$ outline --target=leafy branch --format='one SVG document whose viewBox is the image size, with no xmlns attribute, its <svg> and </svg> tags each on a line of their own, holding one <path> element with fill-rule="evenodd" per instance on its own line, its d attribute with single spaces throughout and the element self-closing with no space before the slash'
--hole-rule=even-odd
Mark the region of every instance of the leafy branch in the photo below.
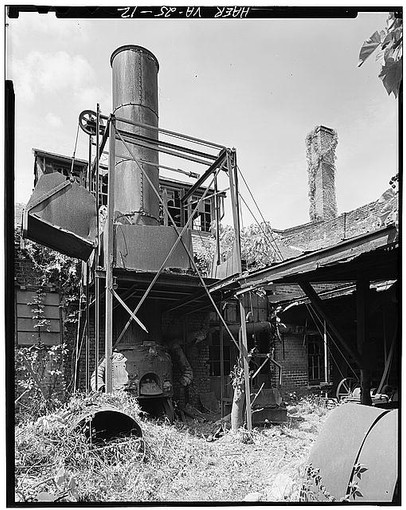
<svg viewBox="0 0 406 510">
<path fill-rule="evenodd" d="M 402 19 L 393 12 L 390 12 L 386 22 L 386 26 L 383 30 L 374 32 L 369 39 L 364 42 L 360 50 L 358 67 L 360 67 L 375 51 L 379 49 L 376 59 L 381 65 L 381 71 L 379 75 L 388 94 L 393 93 L 397 99 L 402 81 L 403 55 L 403 26 Z"/>
<path fill-rule="evenodd" d="M 330 494 L 324 485 L 320 472 L 320 468 L 316 468 L 310 462 L 305 469 L 305 478 L 300 493 L 300 501 L 320 501 L 317 493 L 321 493 L 328 502 L 350 502 L 358 497 L 364 497 L 359 488 L 359 480 L 361 480 L 362 474 L 369 470 L 366 466 L 360 463 L 355 464 L 352 471 L 352 476 L 347 488 L 346 495 L 339 500 Z"/>
</svg>

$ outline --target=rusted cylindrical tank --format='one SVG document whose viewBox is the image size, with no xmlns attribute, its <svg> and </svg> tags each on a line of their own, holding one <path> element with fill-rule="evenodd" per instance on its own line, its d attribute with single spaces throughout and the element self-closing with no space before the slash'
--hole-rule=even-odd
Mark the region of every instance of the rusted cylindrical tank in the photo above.
<svg viewBox="0 0 406 510">
<path fill-rule="evenodd" d="M 104 442 L 122 437 L 131 436 L 142 438 L 142 431 L 140 426 L 132 416 L 111 406 L 99 406 L 95 405 L 88 408 L 78 416 L 73 419 L 73 429 L 79 428 L 84 432 L 87 438 L 91 438 L 93 442 Z"/>
<path fill-rule="evenodd" d="M 113 99 L 113 111 L 116 116 L 136 122 L 158 127 L 158 86 L 157 82 L 159 65 L 155 56 L 148 50 L 142 47 L 134 45 L 119 46 L 111 55 Z M 143 225 L 159 225 L 159 199 L 138 165 L 141 165 L 155 188 L 159 190 L 159 171 L 157 166 L 139 162 L 141 160 L 159 164 L 158 152 L 153 149 L 130 144 L 133 153 L 138 161 L 138 164 L 134 161 L 121 141 L 117 141 L 116 148 L 115 189 L 114 197 L 116 222 Z M 121 122 L 117 122 L 118 129 L 157 139 L 158 135 L 156 130 L 135 126 Z"/>
</svg>

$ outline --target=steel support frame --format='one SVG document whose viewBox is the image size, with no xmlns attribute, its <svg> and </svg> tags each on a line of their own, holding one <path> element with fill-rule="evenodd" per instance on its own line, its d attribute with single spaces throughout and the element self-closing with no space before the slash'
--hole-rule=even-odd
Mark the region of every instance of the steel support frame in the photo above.
<svg viewBox="0 0 406 510">
<path fill-rule="evenodd" d="M 117 340 L 117 344 L 119 342 L 127 330 L 132 320 L 136 315 L 149 293 L 153 286 L 156 282 L 163 270 L 167 262 L 179 243 L 182 242 L 182 237 L 189 225 L 193 220 L 194 213 L 198 210 L 199 205 L 204 199 L 209 189 L 210 188 L 206 188 L 206 189 L 192 213 L 184 226 L 178 236 L 174 244 L 171 248 L 156 274 L 141 298 L 133 312 L 128 321 L 121 332 Z M 173 222 L 173 219 L 170 215 L 165 203 L 166 212 Z M 144 174 L 146 177 L 148 176 Z"/>
<path fill-rule="evenodd" d="M 115 116 L 105 117 L 101 115 L 98 109 L 97 121 L 100 122 L 100 117 L 108 120 L 101 142 L 96 151 L 96 159 L 90 170 L 91 176 L 96 168 L 97 175 L 99 171 L 99 159 L 109 138 L 109 154 L 108 177 L 109 175 L 106 239 L 106 262 L 105 266 L 106 274 L 105 333 L 106 393 L 112 392 L 112 364 L 113 342 L 113 298 L 115 293 L 113 288 L 114 246 L 113 238 L 114 234 L 113 220 L 114 208 L 114 174 L 116 153 L 115 148 L 115 142 L 117 138 L 122 140 L 133 160 L 139 164 L 115 125 L 118 120 L 126 123 L 137 125 L 142 123 L 135 123 Z M 216 175 L 232 152 L 234 164 L 229 166 L 229 171 L 233 170 L 230 180 L 230 187 L 234 196 L 233 209 L 238 208 L 238 192 L 237 178 L 237 169 L 235 161 L 235 150 L 227 150 L 222 146 L 169 131 L 154 128 L 161 132 L 182 138 L 186 140 L 221 149 L 220 153 L 208 169 L 193 186 L 193 191 L 189 189 L 189 197 L 212 173 Z M 182 242 L 192 263 L 197 271 L 202 284 L 210 299 L 225 328 L 239 349 L 245 351 L 244 359 L 245 369 L 247 409 L 250 409 L 250 400 L 248 362 L 246 346 L 247 342 L 245 318 L 243 313 L 241 333 L 243 339 L 241 347 L 238 345 L 224 320 L 203 280 L 191 254 L 185 245 L 179 232 L 177 242 Z M 240 230 L 239 220 L 235 226 L 238 230 L 236 238 L 238 237 L 240 273 L 241 275 L 241 256 L 239 228 Z M 168 144 L 158 144 L 155 140 L 151 139 L 152 148 L 159 151 L 165 152 L 159 145 L 163 146 Z M 252 429 L 251 415 L 248 411 L 247 416 L 248 431 Z M 186 159 L 191 159 L 189 155 L 174 152 L 174 156 Z M 129 324 L 142 304 L 140 300 L 137 311 L 131 312 Z M 154 283 L 154 280 L 143 296 L 144 301 Z M 162 204 L 166 211 L 174 224 L 173 219 L 167 209 L 166 204 Z M 197 203 L 194 213 L 205 196 L 204 194 Z M 97 187 L 96 195 L 99 191 L 99 183 L 97 178 Z M 159 192 L 154 190 L 162 202 Z M 178 146 L 179 150 L 184 150 L 182 146 Z M 210 163 L 197 160 L 207 165 Z M 155 280 L 160 275 L 158 271 Z M 96 367 L 98 360 L 96 355 Z M 132 139 L 137 138 L 131 135 Z"/>
<path fill-rule="evenodd" d="M 217 314 L 220 318 L 230 336 L 239 350 L 239 346 L 223 318 L 214 301 L 206 285 L 194 260 L 193 256 L 184 242 L 182 238 L 183 230 L 181 233 L 177 232 L 178 238 L 175 244 L 181 242 L 193 266 L 196 271 L 201 282 Z M 139 163 L 137 159 L 132 152 L 125 140 L 121 136 L 121 140 L 131 156 L 137 164 L 153 190 L 163 207 L 171 221 L 175 226 L 175 223 L 171 215 L 167 206 L 163 201 L 158 191 L 153 184 L 147 174 Z M 153 280 L 143 296 L 144 300 L 158 278 L 162 268 L 155 276 Z M 198 202 L 195 209 L 190 217 L 192 218 L 195 211 L 197 210 L 200 203 L 204 198 L 209 189 L 207 188 Z M 129 322 L 126 324 L 125 329 L 128 327 L 132 319 L 130 316 Z M 120 340 L 125 331 L 124 329 L 117 342 Z M 141 305 L 137 304 L 137 311 Z M 165 264 L 165 260 L 163 264 Z"/>
</svg>

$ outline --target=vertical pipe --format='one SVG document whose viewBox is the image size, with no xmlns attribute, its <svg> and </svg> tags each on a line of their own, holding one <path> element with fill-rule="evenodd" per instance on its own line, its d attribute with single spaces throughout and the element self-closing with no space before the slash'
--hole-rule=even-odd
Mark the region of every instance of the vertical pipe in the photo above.
<svg viewBox="0 0 406 510">
<path fill-rule="evenodd" d="M 114 252 L 113 254 L 114 240 L 113 238 L 114 234 L 114 195 L 115 173 L 115 158 L 116 146 L 115 139 L 116 135 L 115 126 L 115 117 L 111 116 L 109 139 L 109 174 L 108 178 L 109 182 L 108 191 L 108 204 L 106 232 L 106 252 L 105 256 L 106 262 L 105 304 L 106 308 L 105 315 L 105 381 L 106 393 L 112 393 L 112 355 L 113 333 L 113 264 Z"/>
<path fill-rule="evenodd" d="M 113 113 L 118 117 L 158 127 L 158 75 L 159 65 L 155 56 L 148 50 L 139 46 L 131 45 L 126 45 L 115 50 L 111 57 L 113 89 Z M 122 142 L 118 140 L 116 149 L 117 153 L 128 157 L 120 157 L 115 168 L 116 179 L 114 199 L 118 222 L 146 225 L 159 225 L 159 200 L 152 187 L 139 167 L 140 164 L 155 188 L 159 188 L 158 152 L 152 149 L 134 145 L 132 151 L 138 161 L 137 165 Z M 124 124 L 117 121 L 117 130 L 124 129 L 148 137 L 158 139 L 158 132 L 152 129 Z M 139 163 L 141 159 L 155 164 Z"/>
</svg>

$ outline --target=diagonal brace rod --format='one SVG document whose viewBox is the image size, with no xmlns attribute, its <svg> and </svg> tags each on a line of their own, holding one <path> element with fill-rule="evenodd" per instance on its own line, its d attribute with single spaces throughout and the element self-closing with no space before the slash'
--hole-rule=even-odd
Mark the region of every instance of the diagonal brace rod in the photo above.
<svg viewBox="0 0 406 510">
<path fill-rule="evenodd" d="M 221 314 L 212 297 L 208 289 L 194 260 L 193 256 L 184 242 L 182 238 L 183 231 L 180 233 L 176 230 L 178 237 L 176 243 L 180 241 L 184 247 L 194 268 L 195 269 L 202 284 L 216 312 L 224 326 L 239 351 L 240 349 L 239 344 L 238 344 Z M 175 225 L 172 215 L 171 215 L 167 206 L 147 174 L 141 166 L 126 142 L 120 137 L 123 143 L 154 191 L 168 216 L 174 225 Z M 142 298 L 144 300 L 159 276 L 159 272 L 163 270 L 161 269 L 156 275 Z M 198 208 L 199 204 L 204 198 L 209 188 L 207 188 L 193 212 L 194 213 Z M 122 338 L 122 336 L 128 327 L 131 320 L 131 318 L 126 325 L 117 342 Z M 141 304 L 139 303 L 134 313 L 139 310 Z M 184 228 L 188 226 L 188 221 Z M 191 217 L 193 217 L 192 213 Z"/>
<path fill-rule="evenodd" d="M 146 327 L 131 310 L 114 289 L 111 289 L 111 291 L 115 297 L 123 307 L 143 330 L 147 333 L 149 333 Z"/>
<path fill-rule="evenodd" d="M 344 337 L 339 331 L 334 324 L 334 323 L 329 315 L 326 311 L 323 302 L 317 294 L 312 286 L 309 282 L 300 282 L 299 285 L 304 292 L 310 300 L 312 304 L 315 309 L 319 314 L 326 322 L 334 336 L 352 358 L 355 360 L 359 367 L 362 366 L 361 358 L 358 352 L 351 347 Z"/>
<path fill-rule="evenodd" d="M 205 197 L 209 190 L 207 187 L 206 189 L 192 213 L 189 218 L 187 222 L 182 229 L 183 230 L 179 233 L 176 231 L 178 233 L 178 237 L 162 263 L 158 271 L 149 285 L 144 294 L 137 305 L 133 313 L 135 317 L 135 315 L 138 311 L 155 283 L 159 277 L 167 262 L 177 246 L 182 240 L 182 236 L 187 229 L 189 225 L 193 220 L 194 213 L 197 211 L 200 203 Z M 122 138 L 120 133 L 118 131 L 118 136 L 124 144 L 134 160 L 141 169 L 145 177 L 150 181 L 147 175 L 139 164 L 137 160 L 123 138 Z M 117 340 L 117 344 L 119 342 L 128 328 L 131 321 L 132 313 L 129 320 L 126 324 Z M 161 197 L 155 188 L 152 182 L 149 182 L 153 189 L 158 195 L 161 201 Z M 170 216 L 169 211 L 167 211 L 170 218 L 175 225 L 173 218 Z"/>
</svg>

